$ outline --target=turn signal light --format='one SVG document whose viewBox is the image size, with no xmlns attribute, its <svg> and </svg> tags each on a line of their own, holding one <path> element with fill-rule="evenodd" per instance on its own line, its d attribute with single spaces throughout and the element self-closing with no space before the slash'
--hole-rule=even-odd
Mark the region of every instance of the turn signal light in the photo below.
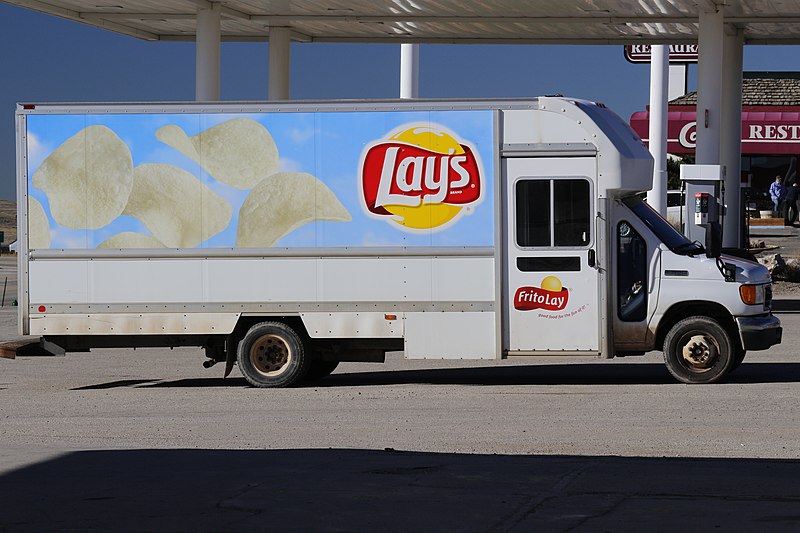
<svg viewBox="0 0 800 533">
<path fill-rule="evenodd" d="M 739 289 L 741 298 L 744 303 L 750 305 L 756 305 L 756 295 L 757 293 L 755 285 L 741 285 Z"/>
</svg>

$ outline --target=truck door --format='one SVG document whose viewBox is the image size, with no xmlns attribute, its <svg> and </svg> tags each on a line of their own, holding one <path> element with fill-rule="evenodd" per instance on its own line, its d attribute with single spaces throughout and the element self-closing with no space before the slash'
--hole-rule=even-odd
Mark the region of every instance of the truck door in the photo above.
<svg viewBox="0 0 800 533">
<path fill-rule="evenodd" d="M 594 187 L 596 164 L 593 157 L 543 158 L 507 158 L 502 161 L 505 206 L 504 243 L 505 275 L 504 344 L 507 354 L 546 351 L 577 351 L 598 352 L 600 341 L 599 325 L 600 297 L 596 248 L 596 194 Z"/>
<path fill-rule="evenodd" d="M 629 210 L 618 204 L 609 213 L 610 227 L 609 231 L 612 296 L 613 318 L 610 322 L 613 328 L 614 346 L 620 351 L 639 351 L 647 344 L 648 324 L 656 309 L 659 286 L 660 256 L 659 241 L 645 225 Z"/>
</svg>

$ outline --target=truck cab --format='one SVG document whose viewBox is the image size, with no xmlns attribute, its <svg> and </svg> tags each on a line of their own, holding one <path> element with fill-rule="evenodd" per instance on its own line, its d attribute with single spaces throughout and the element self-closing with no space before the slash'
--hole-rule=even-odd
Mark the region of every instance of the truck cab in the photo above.
<svg viewBox="0 0 800 533">
<path fill-rule="evenodd" d="M 616 262 L 615 298 L 616 310 L 614 317 L 615 345 L 618 350 L 663 350 L 668 370 L 679 380 L 685 382 L 712 382 L 738 367 L 748 350 L 763 350 L 781 341 L 780 321 L 771 314 L 772 292 L 770 275 L 764 266 L 748 260 L 732 256 L 707 257 L 705 248 L 697 242 L 691 242 L 637 196 L 630 196 L 617 201 L 614 211 L 614 258 Z"/>
<path fill-rule="evenodd" d="M 504 164 L 508 214 L 505 263 L 508 273 L 506 355 L 531 355 L 561 350 L 577 354 L 595 351 L 601 357 L 630 356 L 663 349 L 666 366 L 676 379 L 690 384 L 719 381 L 743 361 L 746 351 L 765 349 L 781 341 L 780 321 L 771 314 L 771 278 L 763 265 L 737 257 L 709 257 L 702 244 L 690 241 L 647 204 L 639 192 L 651 188 L 652 161 L 645 147 L 618 117 L 600 105 L 575 100 L 570 107 L 540 100 L 540 109 L 555 116 L 538 119 L 550 126 L 540 129 L 541 157 L 530 146 L 524 157 L 518 157 L 508 144 Z M 509 115 L 511 136 L 525 128 L 512 124 L 521 118 Z M 561 141 L 559 157 L 546 149 L 556 146 L 558 137 Z M 575 112 L 570 121 L 558 122 L 556 118 L 568 116 Z M 524 279 L 531 285 L 519 292 Z"/>
</svg>

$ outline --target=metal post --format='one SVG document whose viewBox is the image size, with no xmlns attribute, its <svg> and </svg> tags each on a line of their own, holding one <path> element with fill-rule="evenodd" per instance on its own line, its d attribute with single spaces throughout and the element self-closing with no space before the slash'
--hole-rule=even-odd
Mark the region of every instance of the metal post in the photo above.
<svg viewBox="0 0 800 533">
<path fill-rule="evenodd" d="M 400 90 L 400 99 L 411 99 L 419 97 L 419 44 L 401 44 Z"/>
<path fill-rule="evenodd" d="M 220 97 L 220 38 L 221 28 L 220 23 L 221 3 L 211 3 L 209 7 L 199 8 L 197 12 L 196 29 L 196 93 L 195 100 L 200 101 L 218 101 Z"/>
<path fill-rule="evenodd" d="M 291 29 L 287 27 L 270 27 L 269 32 L 268 73 L 268 96 L 269 100 L 288 100 L 290 96 L 290 63 Z"/>
<path fill-rule="evenodd" d="M 716 165 L 720 164 L 721 103 L 722 87 L 723 37 L 724 22 L 723 15 L 723 8 L 718 6 L 716 12 L 700 12 L 699 21 L 699 50 L 698 83 L 696 163 Z"/>
<path fill-rule="evenodd" d="M 740 183 L 741 167 L 742 96 L 743 38 L 743 31 L 737 28 L 734 33 L 725 35 L 724 42 L 722 86 L 721 163 L 726 169 L 725 178 L 725 199 L 726 209 L 723 224 L 723 247 L 739 247 L 743 246 L 741 231 L 742 226 L 741 211 L 741 187 Z"/>
<path fill-rule="evenodd" d="M 666 217 L 667 199 L 667 169 L 666 165 L 667 149 L 668 90 L 669 78 L 669 49 L 667 45 L 651 45 L 650 112 L 649 117 L 649 149 L 654 159 L 653 185 L 647 196 L 648 205 Z"/>
</svg>

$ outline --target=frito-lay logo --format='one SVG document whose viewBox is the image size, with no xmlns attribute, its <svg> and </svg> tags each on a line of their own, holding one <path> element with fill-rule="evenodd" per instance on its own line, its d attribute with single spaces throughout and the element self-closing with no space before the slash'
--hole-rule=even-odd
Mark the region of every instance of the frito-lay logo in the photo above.
<svg viewBox="0 0 800 533">
<path fill-rule="evenodd" d="M 541 287 L 531 287 L 527 286 L 518 288 L 515 293 L 514 302 L 515 309 L 524 311 L 538 309 L 543 309 L 551 311 L 559 311 L 564 309 L 568 302 L 569 296 L 568 289 L 563 287 L 560 280 L 554 276 L 548 276 L 542 280 Z"/>
<path fill-rule="evenodd" d="M 386 220 L 409 232 L 439 230 L 446 228 L 464 214 L 469 213 L 483 198 L 484 178 L 480 160 L 471 143 L 457 139 L 454 133 L 442 127 L 426 123 L 422 125 L 405 125 L 390 133 L 387 138 L 370 143 L 362 154 L 359 169 L 359 180 L 363 205 L 367 213 L 372 217 Z"/>
</svg>

